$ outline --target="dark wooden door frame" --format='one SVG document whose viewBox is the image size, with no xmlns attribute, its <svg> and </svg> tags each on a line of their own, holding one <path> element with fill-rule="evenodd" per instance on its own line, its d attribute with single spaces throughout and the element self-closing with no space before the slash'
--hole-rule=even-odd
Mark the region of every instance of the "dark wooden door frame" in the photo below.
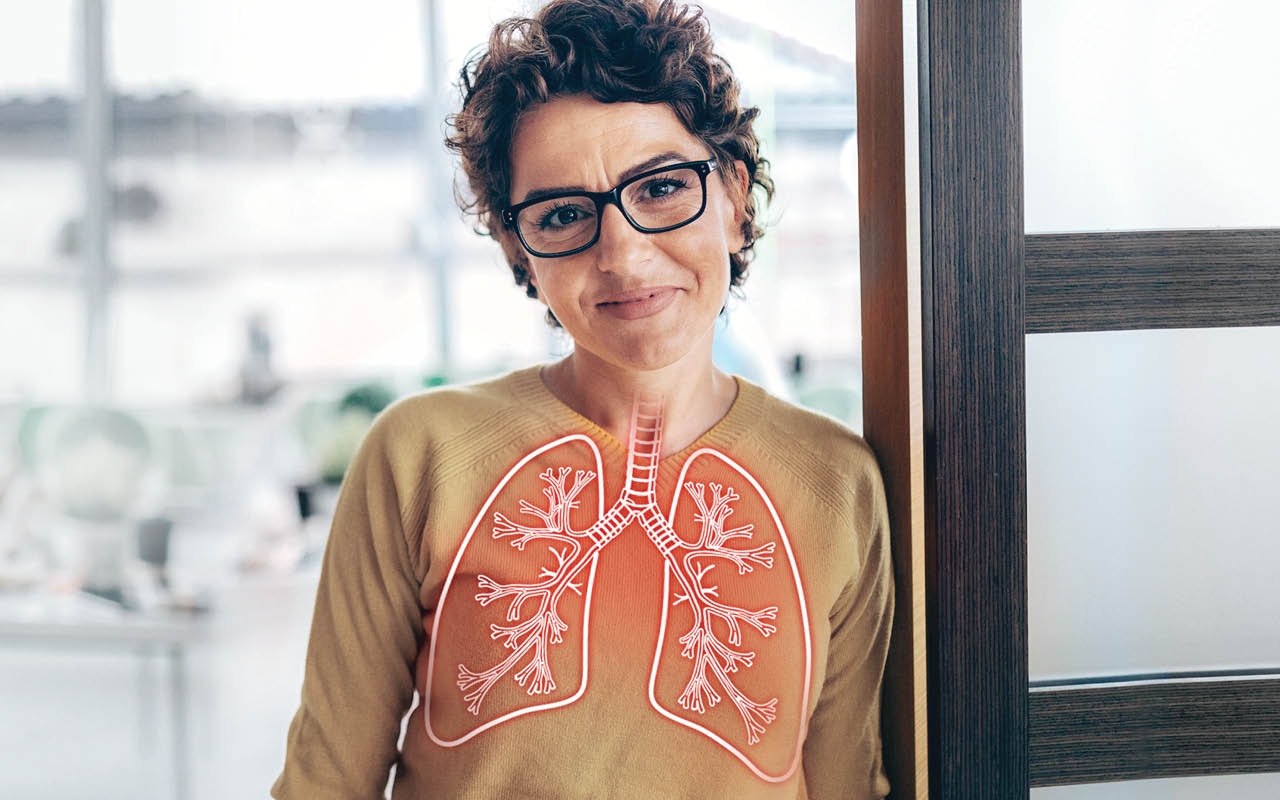
<svg viewBox="0 0 1280 800">
<path fill-rule="evenodd" d="M 1029 794 L 1028 711 L 1024 290 L 1021 51 L 1020 0 L 919 0 L 922 322 L 925 449 L 929 736 L 929 787 L 933 798 L 1024 798 Z"/>
<path fill-rule="evenodd" d="M 898 607 L 894 643 L 886 676 L 886 758 L 895 798 L 1016 798 L 1028 794 L 1023 268 L 1020 27 L 1018 0 L 857 0 L 860 215 L 864 341 L 864 422 L 867 438 L 882 459 L 894 536 Z M 921 571 L 925 633 L 914 624 Z M 927 686 L 925 697 L 914 691 L 921 654 Z"/>
</svg>

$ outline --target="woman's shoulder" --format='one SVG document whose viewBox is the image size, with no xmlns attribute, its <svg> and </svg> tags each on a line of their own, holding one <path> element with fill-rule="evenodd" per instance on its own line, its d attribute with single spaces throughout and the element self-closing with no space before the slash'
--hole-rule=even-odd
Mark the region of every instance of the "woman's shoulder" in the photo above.
<svg viewBox="0 0 1280 800">
<path fill-rule="evenodd" d="M 817 499 L 825 502 L 830 509 L 842 514 L 852 513 L 855 496 L 882 486 L 882 478 L 875 453 L 864 437 L 843 421 L 760 389 L 761 405 L 752 438 L 760 454 L 790 474 L 798 484 L 808 488 Z"/>
<path fill-rule="evenodd" d="M 763 388 L 756 387 L 761 399 L 756 435 L 771 448 L 780 447 L 794 453 L 809 454 L 809 460 L 819 463 L 848 465 L 853 462 L 863 467 L 875 465 L 875 456 L 870 446 L 863 437 L 846 422 L 776 395 Z"/>
</svg>

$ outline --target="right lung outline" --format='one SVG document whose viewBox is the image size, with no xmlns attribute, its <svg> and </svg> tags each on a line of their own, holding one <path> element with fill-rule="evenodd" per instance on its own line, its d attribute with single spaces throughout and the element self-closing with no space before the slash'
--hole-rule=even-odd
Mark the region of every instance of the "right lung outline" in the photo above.
<svg viewBox="0 0 1280 800">
<path fill-rule="evenodd" d="M 511 607 L 506 598 L 492 601 L 489 607 L 482 607 L 475 597 L 479 572 L 459 568 L 468 564 L 469 555 L 489 551 L 490 561 L 506 562 L 497 552 L 511 552 L 511 565 L 534 564 L 533 552 L 547 554 L 546 545 L 533 539 L 522 552 L 506 541 L 493 540 L 494 515 L 501 512 L 513 521 L 522 516 L 519 504 L 502 502 L 499 498 L 517 476 L 526 479 L 526 471 L 541 473 L 546 467 L 594 470 L 594 493 L 589 485 L 583 488 L 572 518 L 579 531 L 586 501 L 594 498 L 594 513 L 587 513 L 587 527 L 597 522 L 604 510 L 603 460 L 595 442 L 583 434 L 572 434 L 552 441 L 532 451 L 513 466 L 491 492 L 473 520 L 450 567 L 432 625 L 425 685 L 425 725 L 429 738 L 441 747 L 457 747 L 484 731 L 525 714 L 567 706 L 581 698 L 587 689 L 589 670 L 589 634 L 590 612 L 598 554 L 593 554 L 583 570 L 587 576 L 581 597 L 581 628 L 566 619 L 565 640 L 549 649 L 559 655 L 563 674 L 565 654 L 576 632 L 581 638 L 580 681 L 570 694 L 562 679 L 545 695 L 529 694 L 525 687 L 517 686 L 513 676 L 522 670 L 513 668 L 502 676 L 478 707 L 482 713 L 469 713 L 459 681 L 462 662 L 476 659 L 476 650 L 506 651 L 497 644 L 497 633 L 476 633 L 474 619 L 484 618 L 486 622 L 502 624 L 509 618 L 499 610 Z M 461 640 L 469 637 L 475 645 L 471 650 Z M 506 698 L 504 703 L 484 703 L 496 697 Z M 442 646 L 441 635 L 454 637 Z M 573 595 L 565 592 L 566 602 L 573 604 Z M 489 711 L 495 705 L 502 707 L 499 713 Z M 544 702 L 537 701 L 538 697 L 550 697 Z M 592 542 L 584 537 L 584 548 Z M 548 664 L 552 677 L 557 672 Z M 470 627 L 462 620 L 472 619 Z"/>
</svg>

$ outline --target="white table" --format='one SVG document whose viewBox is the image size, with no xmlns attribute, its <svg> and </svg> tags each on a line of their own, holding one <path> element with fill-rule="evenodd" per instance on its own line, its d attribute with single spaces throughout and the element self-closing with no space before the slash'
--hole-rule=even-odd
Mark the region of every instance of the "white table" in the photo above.
<svg viewBox="0 0 1280 800">
<path fill-rule="evenodd" d="M 145 657 L 157 648 L 163 649 L 169 657 L 171 702 L 174 729 L 173 758 L 174 797 L 178 800 L 189 798 L 188 775 L 188 735 L 186 649 L 189 644 L 204 639 L 210 631 L 210 616 L 173 612 L 129 612 L 112 603 L 84 593 L 0 592 L 0 645 L 66 646 L 76 648 L 132 647 Z"/>
</svg>

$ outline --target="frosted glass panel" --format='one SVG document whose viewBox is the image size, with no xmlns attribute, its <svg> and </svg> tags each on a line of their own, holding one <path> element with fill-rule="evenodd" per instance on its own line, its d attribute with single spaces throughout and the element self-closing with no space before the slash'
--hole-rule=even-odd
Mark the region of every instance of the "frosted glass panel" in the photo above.
<svg viewBox="0 0 1280 800">
<path fill-rule="evenodd" d="M 1023 5 L 1025 216 L 1028 233 L 1082 230 L 1280 226 L 1280 160 L 1274 143 L 1280 126 L 1280 58 L 1275 47 L 1275 31 L 1280 28 L 1280 5 L 1271 0 L 1235 0 L 1223 4 L 1196 0 L 1028 0 Z"/>
<path fill-rule="evenodd" d="M 1228 328 L 1027 335 L 1026 340 L 1029 639 L 1031 679 L 1084 675 L 1280 665 L 1280 389 L 1280 328 Z"/>
<path fill-rule="evenodd" d="M 1274 800 L 1280 796 L 1280 774 L 1270 774 L 1191 777 L 1038 788 L 1033 788 L 1030 793 L 1031 800 L 1204 800 L 1208 798 L 1231 798 L 1235 800 Z"/>
</svg>

